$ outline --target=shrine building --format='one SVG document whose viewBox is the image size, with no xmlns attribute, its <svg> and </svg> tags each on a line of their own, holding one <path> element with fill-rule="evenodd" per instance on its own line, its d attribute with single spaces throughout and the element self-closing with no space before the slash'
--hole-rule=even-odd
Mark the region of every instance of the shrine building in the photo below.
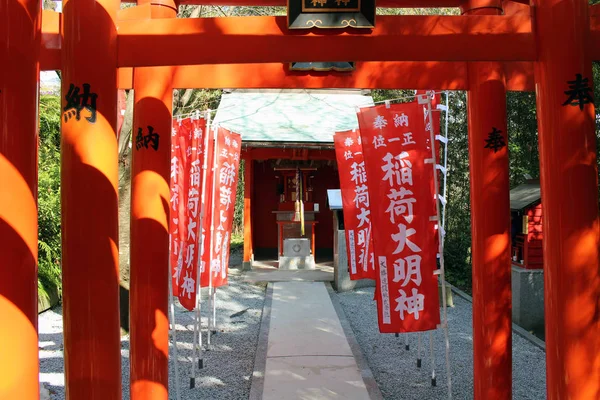
<svg viewBox="0 0 600 400">
<path fill-rule="evenodd" d="M 315 263 L 333 259 L 333 214 L 326 206 L 328 189 L 340 188 L 333 139 L 333 133 L 358 128 L 356 112 L 359 107 L 372 106 L 374 101 L 367 90 L 238 90 L 225 90 L 215 117 L 215 123 L 242 135 L 242 158 L 245 162 L 244 181 L 244 265 L 250 267 L 254 259 L 267 260 L 279 260 L 279 268 L 313 268 Z M 306 263 L 289 266 L 290 252 L 302 256 Z M 302 200 L 303 218 L 298 218 L 297 199 Z M 303 219 L 305 232 L 300 231 Z"/>
</svg>

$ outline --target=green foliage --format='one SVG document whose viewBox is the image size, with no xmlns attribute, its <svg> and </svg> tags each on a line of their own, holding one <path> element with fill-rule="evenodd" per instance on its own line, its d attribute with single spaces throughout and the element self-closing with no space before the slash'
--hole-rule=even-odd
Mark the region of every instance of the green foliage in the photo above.
<svg viewBox="0 0 600 400">
<path fill-rule="evenodd" d="M 467 292 L 471 292 L 471 233 L 468 146 L 466 102 L 466 92 L 455 92 L 450 95 L 449 143 L 448 154 L 448 182 L 445 251 L 446 276 L 449 281 Z M 517 92 L 508 92 L 507 97 L 507 114 L 510 186 L 512 188 L 524 182 L 527 175 L 539 179 L 539 156 L 535 93 Z M 600 95 L 600 63 L 593 63 L 595 98 Z M 597 123 L 596 135 L 600 138 L 600 130 Z M 597 122 L 600 121 L 599 114 L 597 109 Z"/>
<path fill-rule="evenodd" d="M 446 197 L 448 201 L 446 208 L 446 231 L 444 255 L 445 261 L 446 279 L 466 291 L 471 285 L 471 239 L 470 216 L 470 191 L 466 103 L 466 92 L 455 92 L 450 94 L 449 104 L 450 108 L 448 124 L 448 159 L 447 190 Z"/>
<path fill-rule="evenodd" d="M 230 250 L 231 251 L 232 251 L 243 248 L 244 237 L 243 232 L 241 233 L 237 233 L 233 232 L 231 237 Z"/>
<path fill-rule="evenodd" d="M 60 98 L 53 96 L 41 96 L 40 101 L 39 139 L 38 188 L 38 221 L 39 225 L 38 248 L 39 252 L 38 261 L 39 286 L 42 292 L 61 287 L 61 274 L 60 270 L 61 250 L 61 221 L 60 198 Z"/>
</svg>

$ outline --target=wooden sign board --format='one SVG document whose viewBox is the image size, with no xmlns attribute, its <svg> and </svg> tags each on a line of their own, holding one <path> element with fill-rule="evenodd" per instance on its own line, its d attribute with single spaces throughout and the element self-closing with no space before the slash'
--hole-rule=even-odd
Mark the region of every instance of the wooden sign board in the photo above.
<svg viewBox="0 0 600 400">
<path fill-rule="evenodd" d="M 289 29 L 330 28 L 374 28 L 375 24 L 375 0 L 288 0 L 288 25 Z"/>
</svg>

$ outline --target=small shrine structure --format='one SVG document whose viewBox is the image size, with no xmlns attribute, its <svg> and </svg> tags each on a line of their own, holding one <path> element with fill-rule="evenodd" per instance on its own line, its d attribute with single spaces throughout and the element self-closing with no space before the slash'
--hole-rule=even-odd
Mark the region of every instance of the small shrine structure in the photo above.
<svg viewBox="0 0 600 400">
<path fill-rule="evenodd" d="M 542 209 L 540 185 L 539 180 L 528 180 L 527 182 L 516 187 L 510 191 L 511 223 L 512 252 L 513 264 L 526 269 L 543 269 L 543 253 L 542 242 L 543 238 L 542 225 Z"/>
<path fill-rule="evenodd" d="M 369 91 L 355 89 L 313 90 L 276 89 L 246 90 L 225 90 L 215 117 L 215 122 L 242 135 L 242 158 L 245 162 L 244 183 L 245 196 L 244 213 L 244 262 L 246 267 L 250 267 L 255 257 L 262 260 L 277 260 L 279 269 L 313 269 L 317 260 L 329 260 L 333 258 L 334 248 L 332 231 L 333 213 L 326 207 L 327 189 L 340 188 L 332 134 L 338 131 L 358 128 L 356 113 L 358 107 L 374 105 Z"/>
</svg>

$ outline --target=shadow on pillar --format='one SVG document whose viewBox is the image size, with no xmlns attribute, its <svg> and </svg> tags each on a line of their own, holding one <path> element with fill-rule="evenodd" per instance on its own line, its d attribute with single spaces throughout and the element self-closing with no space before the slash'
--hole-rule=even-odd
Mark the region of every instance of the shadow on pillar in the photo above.
<svg viewBox="0 0 600 400">
<path fill-rule="evenodd" d="M 122 282 L 119 287 L 119 297 L 120 319 L 120 328 L 129 334 L 129 288 L 125 286 Z"/>
</svg>

